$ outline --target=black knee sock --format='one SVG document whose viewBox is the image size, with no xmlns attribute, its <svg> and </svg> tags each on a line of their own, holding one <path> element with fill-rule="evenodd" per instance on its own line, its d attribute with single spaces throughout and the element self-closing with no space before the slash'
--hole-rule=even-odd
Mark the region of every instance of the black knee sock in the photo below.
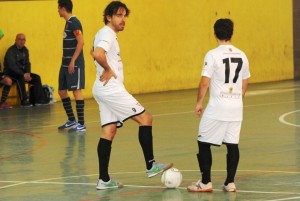
<svg viewBox="0 0 300 201">
<path fill-rule="evenodd" d="M 212 156 L 210 146 L 212 145 L 208 144 L 202 143 L 198 141 L 198 144 L 199 152 L 197 155 L 197 157 L 201 173 L 202 177 L 202 183 L 206 184 L 209 182 L 211 182 L 211 172 L 212 160 Z"/>
<path fill-rule="evenodd" d="M 68 120 L 71 121 L 75 121 L 75 117 L 73 111 L 71 103 L 71 99 L 69 97 L 67 98 L 62 99 L 62 102 L 65 110 L 68 117 Z"/>
<path fill-rule="evenodd" d="M 239 161 L 239 151 L 238 144 L 226 144 L 227 148 L 227 177 L 225 182 L 224 185 L 228 185 L 228 183 L 230 183 L 234 182 L 234 178 L 236 173 Z"/>
<path fill-rule="evenodd" d="M 139 129 L 139 141 L 142 148 L 146 164 L 146 167 L 148 170 L 151 169 L 152 165 L 154 161 L 153 147 L 152 130 L 152 126 L 140 126 Z"/>
<path fill-rule="evenodd" d="M 2 92 L 1 102 L 6 102 L 8 95 L 10 91 L 11 86 L 4 85 Z"/>
<path fill-rule="evenodd" d="M 78 119 L 78 123 L 81 123 L 79 124 L 84 125 L 84 100 L 76 100 L 76 107 Z"/>
<path fill-rule="evenodd" d="M 102 138 L 100 138 L 97 149 L 98 154 L 99 168 L 99 179 L 103 180 L 105 182 L 109 181 L 110 179 L 108 172 L 109 161 L 110 159 L 111 149 L 112 141 Z"/>
</svg>

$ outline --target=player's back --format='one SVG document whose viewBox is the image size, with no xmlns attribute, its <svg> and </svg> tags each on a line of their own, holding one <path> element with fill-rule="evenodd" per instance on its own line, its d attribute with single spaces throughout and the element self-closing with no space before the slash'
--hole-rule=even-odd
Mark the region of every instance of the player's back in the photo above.
<svg viewBox="0 0 300 201">
<path fill-rule="evenodd" d="M 205 65 L 203 70 L 202 75 L 210 77 L 210 98 L 208 106 L 208 110 L 206 115 L 210 116 L 212 118 L 222 120 L 237 120 L 242 118 L 242 109 L 243 105 L 242 100 L 242 87 L 243 79 L 246 79 L 250 77 L 248 60 L 245 54 L 241 50 L 237 48 L 232 45 L 221 45 L 216 48 L 208 52 L 205 58 Z"/>
</svg>

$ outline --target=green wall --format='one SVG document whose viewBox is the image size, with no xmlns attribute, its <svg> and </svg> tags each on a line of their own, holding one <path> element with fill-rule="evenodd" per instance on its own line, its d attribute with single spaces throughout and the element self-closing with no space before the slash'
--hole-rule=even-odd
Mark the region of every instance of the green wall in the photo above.
<svg viewBox="0 0 300 201">
<path fill-rule="evenodd" d="M 125 30 L 118 34 L 125 74 L 125 84 L 128 90 L 133 93 L 141 93 L 181 89 L 197 88 L 200 78 L 203 59 L 206 52 L 217 45 L 213 36 L 213 24 L 217 18 L 231 18 L 236 23 L 232 42 L 248 55 L 252 77 L 250 82 L 263 82 L 289 79 L 293 79 L 293 53 L 292 0 L 165 0 L 123 0 L 132 12 L 126 22 Z M 22 32 L 26 34 L 27 38 L 26 44 L 30 51 L 30 56 L 32 64 L 32 71 L 41 75 L 43 83 L 54 86 L 57 93 L 58 79 L 58 74 L 60 66 L 62 53 L 62 35 L 65 22 L 57 13 L 57 1 L 35 1 L 0 1 L 0 26 L 5 32 L 5 36 L 0 42 L 0 59 L 2 63 L 6 49 L 13 44 L 17 33 Z M 86 98 L 92 97 L 91 91 L 95 77 L 95 67 L 89 53 L 95 33 L 103 26 L 102 13 L 105 7 L 110 1 L 106 0 L 73 0 L 74 7 L 72 12 L 82 21 L 85 42 L 84 51 L 86 63 L 86 87 L 84 94 Z"/>
</svg>

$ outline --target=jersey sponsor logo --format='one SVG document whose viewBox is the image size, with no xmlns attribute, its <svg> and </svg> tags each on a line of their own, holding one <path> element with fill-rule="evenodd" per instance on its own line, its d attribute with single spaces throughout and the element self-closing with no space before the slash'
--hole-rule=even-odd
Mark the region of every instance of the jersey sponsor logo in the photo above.
<svg viewBox="0 0 300 201">
<path fill-rule="evenodd" d="M 241 97 L 241 93 L 237 93 L 227 92 L 220 92 L 220 96 L 223 98 L 236 99 L 240 99 Z"/>
</svg>

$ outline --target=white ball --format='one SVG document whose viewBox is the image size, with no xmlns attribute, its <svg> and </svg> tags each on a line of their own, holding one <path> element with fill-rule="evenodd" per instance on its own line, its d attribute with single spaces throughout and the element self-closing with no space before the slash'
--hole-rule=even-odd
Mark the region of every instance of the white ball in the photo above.
<svg viewBox="0 0 300 201">
<path fill-rule="evenodd" d="M 178 169 L 174 168 L 171 168 L 167 170 L 162 174 L 161 180 L 162 184 L 166 186 L 168 188 L 175 188 L 179 187 L 182 181 L 182 175 L 180 171 Z"/>
</svg>

